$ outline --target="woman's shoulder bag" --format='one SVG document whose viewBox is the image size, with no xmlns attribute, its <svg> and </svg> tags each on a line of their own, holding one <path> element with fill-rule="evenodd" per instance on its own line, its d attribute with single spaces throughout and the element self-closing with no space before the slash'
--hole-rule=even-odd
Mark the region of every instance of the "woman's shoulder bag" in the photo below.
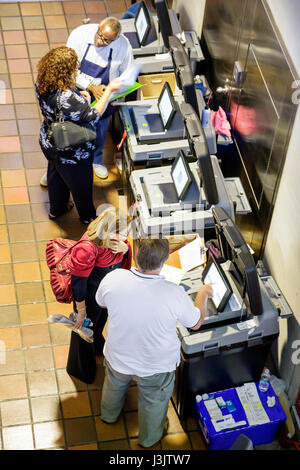
<svg viewBox="0 0 300 470">
<path fill-rule="evenodd" d="M 58 149 L 63 149 L 71 147 L 75 147 L 96 139 L 96 133 L 95 129 L 93 125 L 89 123 L 83 123 L 79 124 L 72 121 L 65 121 L 64 119 L 60 101 L 60 92 L 58 90 L 56 96 L 55 120 L 48 126 L 47 135 L 49 141 Z"/>
<path fill-rule="evenodd" d="M 57 238 L 47 242 L 46 249 L 46 261 L 50 271 L 50 284 L 57 301 L 63 303 L 71 303 L 73 299 L 73 292 L 71 286 L 71 274 L 69 266 L 69 262 L 73 248 L 80 243 L 91 243 L 86 240 L 81 240 L 77 241 L 61 238 Z M 95 246 L 95 251 L 99 252 Z"/>
</svg>

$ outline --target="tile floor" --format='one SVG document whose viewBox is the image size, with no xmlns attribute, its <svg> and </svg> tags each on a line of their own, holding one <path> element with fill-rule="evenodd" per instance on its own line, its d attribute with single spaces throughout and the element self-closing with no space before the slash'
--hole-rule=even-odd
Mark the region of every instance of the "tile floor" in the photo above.
<svg viewBox="0 0 300 470">
<path fill-rule="evenodd" d="M 46 161 L 37 142 L 41 119 L 33 88 L 38 60 L 51 48 L 64 43 L 71 30 L 82 24 L 82 19 L 88 17 L 95 23 L 110 14 L 121 17 L 130 4 L 129 0 L 87 0 L 83 1 L 68 1 L 0 3 L 0 165 L 1 177 L 0 200 L 0 420 L 1 424 L 0 449 L 10 450 L 25 449 L 71 449 L 102 450 L 140 449 L 137 443 L 138 426 L 137 419 L 137 395 L 134 383 L 130 389 L 124 411 L 116 424 L 106 425 L 99 419 L 99 408 L 103 375 L 102 361 L 99 360 L 96 382 L 89 386 L 71 378 L 65 371 L 69 340 L 69 331 L 61 326 L 47 323 L 47 317 L 52 314 L 70 314 L 71 306 L 56 303 L 49 284 L 49 273 L 45 261 L 45 245 L 48 240 L 59 236 L 78 239 L 84 231 L 75 209 L 60 221 L 52 222 L 48 220 L 48 193 L 39 186 L 39 181 L 46 168 Z M 192 418 L 187 422 L 187 432 L 184 431 L 171 404 L 168 413 L 170 423 L 169 432 L 155 448 L 160 449 L 205 449 L 197 429 L 196 420 Z M 118 204 L 119 173 L 114 163 L 114 147 L 109 135 L 105 147 L 105 159 L 110 168 L 109 177 L 105 182 L 95 181 L 94 194 L 96 206 L 105 203 Z"/>
</svg>

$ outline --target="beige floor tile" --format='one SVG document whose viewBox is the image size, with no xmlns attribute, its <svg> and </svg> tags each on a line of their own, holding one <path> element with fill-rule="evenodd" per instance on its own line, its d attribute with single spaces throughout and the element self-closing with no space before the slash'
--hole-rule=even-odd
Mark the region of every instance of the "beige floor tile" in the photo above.
<svg viewBox="0 0 300 470">
<path fill-rule="evenodd" d="M 26 186 L 25 174 L 25 170 L 8 170 L 4 171 L 4 169 L 1 173 L 2 179 L 2 183 L 3 187 L 19 187 Z"/>
<path fill-rule="evenodd" d="M 19 426 L 4 428 L 3 431 L 3 444 L 5 450 L 33 450 L 34 448 L 32 432 L 32 429 L 30 425 L 26 425 L 24 426 Z"/>
<path fill-rule="evenodd" d="M 3 206 L 1 206 L 0 209 L 0 224 L 6 224 L 6 218 L 5 211 Z"/>
<path fill-rule="evenodd" d="M 7 222 L 9 223 L 13 223 L 30 222 L 31 220 L 31 212 L 30 205 L 28 204 L 23 204 L 21 205 L 10 205 L 6 207 Z"/>
<path fill-rule="evenodd" d="M 94 421 L 92 417 L 83 417 L 85 418 L 66 419 L 64 420 L 67 445 L 69 446 L 74 445 L 78 445 L 88 443 L 96 443 L 97 439 L 95 428 Z"/>
<path fill-rule="evenodd" d="M 3 328 L 11 326 L 18 326 L 19 324 L 19 319 L 17 306 L 13 305 L 9 305 L 11 306 L 1 306 L 0 309 L 0 328 Z"/>
<path fill-rule="evenodd" d="M 90 390 L 89 393 L 91 402 L 92 412 L 94 416 L 99 415 L 100 415 L 101 409 L 101 390 Z"/>
<path fill-rule="evenodd" d="M 13 282 L 12 268 L 11 264 L 0 264 L 0 284 L 9 284 Z"/>
<path fill-rule="evenodd" d="M 59 447 L 65 445 L 64 434 L 63 429 L 63 425 L 62 421 L 58 420 L 59 421 L 48 422 L 35 424 L 33 425 L 34 431 L 35 440 L 37 449 L 47 449 Z"/>
<path fill-rule="evenodd" d="M 50 281 L 43 281 L 43 287 L 45 294 L 45 298 L 47 302 L 51 302 L 56 300 L 56 299 L 50 284 Z"/>
<path fill-rule="evenodd" d="M 14 264 L 14 268 L 15 282 L 26 282 L 37 281 L 41 280 L 41 275 L 39 262 L 28 262 L 24 263 L 20 263 Z"/>
<path fill-rule="evenodd" d="M 57 386 L 56 379 L 54 371 L 44 371 L 40 372 L 36 372 L 28 373 L 28 379 L 30 396 L 33 397 L 45 395 L 52 395 L 57 393 Z"/>
<path fill-rule="evenodd" d="M 13 262 L 20 262 L 37 260 L 38 258 L 37 251 L 37 247 L 35 243 L 33 242 L 28 242 L 22 243 L 18 242 L 20 243 L 14 243 L 9 246 L 11 246 L 12 258 Z"/>
<path fill-rule="evenodd" d="M 13 400 L 1 403 L 1 410 L 2 426 L 9 426 L 25 424 L 30 423 L 31 419 L 28 399 L 23 400 Z"/>
<path fill-rule="evenodd" d="M 186 433 L 177 433 L 175 434 L 168 434 L 164 437 L 163 437 L 161 441 L 162 449 L 165 450 L 190 450 L 191 446 L 188 437 Z"/>
<path fill-rule="evenodd" d="M 62 325 L 57 324 L 53 323 L 54 324 L 49 324 L 50 333 L 51 339 L 51 343 L 54 345 L 64 344 L 68 344 L 70 343 L 71 329 L 68 328 Z"/>
<path fill-rule="evenodd" d="M 129 437 L 132 438 L 138 437 L 139 431 L 138 417 L 138 413 L 136 412 L 128 412 L 124 414 L 126 425 Z"/>
<path fill-rule="evenodd" d="M 125 412 L 126 411 L 136 411 L 138 408 L 138 387 L 136 386 L 130 386 L 128 390 L 127 389 L 126 399 L 124 407 Z"/>
<path fill-rule="evenodd" d="M 16 288 L 18 301 L 19 304 L 28 303 L 41 302 L 45 300 L 44 297 L 44 292 L 42 283 L 40 282 L 35 281 L 35 282 L 28 283 L 24 283 L 16 284 Z"/>
<path fill-rule="evenodd" d="M 183 433 L 184 431 L 179 419 L 176 413 L 172 404 L 170 403 L 168 410 L 167 416 L 169 420 L 169 424 L 168 433 Z"/>
<path fill-rule="evenodd" d="M 7 350 L 12 349 L 17 349 L 22 347 L 20 332 L 20 328 L 18 327 L 13 327 L 9 328 L 1 328 L 0 331 L 0 336 L 2 343 L 3 341 Z"/>
<path fill-rule="evenodd" d="M 39 397 L 31 399 L 31 404 L 33 421 L 34 423 L 53 420 L 57 420 L 61 419 L 60 399 L 58 395 L 54 395 L 56 396 Z"/>
<path fill-rule="evenodd" d="M 91 416 L 91 409 L 88 392 L 78 392 L 80 393 L 67 394 L 61 395 L 62 410 L 64 418 L 76 418 L 86 416 Z"/>
<path fill-rule="evenodd" d="M 131 451 L 132 450 L 149 450 L 147 451 L 161 450 L 161 445 L 160 441 L 153 445 L 154 446 L 149 447 L 146 449 L 138 445 L 138 439 L 130 439 L 129 442 Z"/>
<path fill-rule="evenodd" d="M 55 361 L 55 367 L 58 368 L 65 368 L 67 364 L 67 361 L 69 349 L 69 344 L 65 345 L 59 346 L 53 346 L 53 349 Z"/>
<path fill-rule="evenodd" d="M 8 241 L 8 235 L 6 226 L 0 226 L 0 243 L 7 243 Z"/>
<path fill-rule="evenodd" d="M 75 378 L 70 376 L 66 371 L 65 369 L 58 369 L 56 372 L 59 391 L 59 393 L 72 392 L 79 391 L 83 391 L 87 389 L 87 385 L 79 380 Z"/>
<path fill-rule="evenodd" d="M 17 242 L 34 241 L 35 238 L 32 224 L 28 223 L 24 223 L 19 224 L 9 224 L 8 227 L 10 239 L 11 242 Z"/>
<path fill-rule="evenodd" d="M 129 443 L 127 439 L 124 439 L 120 440 L 116 440 L 109 442 L 103 442 L 99 443 L 99 446 L 100 450 L 105 450 L 109 451 L 109 450 L 113 451 L 122 450 L 129 450 L 130 448 Z"/>
<path fill-rule="evenodd" d="M 9 305 L 16 304 L 16 300 L 15 289 L 14 285 L 0 285 L 0 305 Z"/>
<path fill-rule="evenodd" d="M 35 223 L 36 236 L 38 241 L 47 240 L 47 241 L 53 238 L 56 238 L 60 236 L 60 229 L 54 221 L 49 221 L 45 222 L 39 222 Z"/>
<path fill-rule="evenodd" d="M 27 398 L 27 390 L 25 378 L 25 374 L 16 374 L 14 375 L 0 376 L 0 400 L 5 400 L 23 398 Z"/>
<path fill-rule="evenodd" d="M 48 315 L 50 316 L 51 315 L 59 314 L 67 316 L 73 311 L 73 303 L 67 304 L 60 303 L 55 301 L 56 302 L 47 302 Z"/>
<path fill-rule="evenodd" d="M 96 428 L 97 432 L 98 440 L 101 441 L 108 441 L 118 439 L 122 439 L 126 438 L 126 433 L 123 418 L 123 416 L 120 416 L 117 422 L 113 424 L 107 424 L 103 422 L 102 421 L 99 417 L 95 417 Z"/>
<path fill-rule="evenodd" d="M 52 354 L 52 348 L 34 348 L 25 350 L 24 353 L 27 369 L 29 372 L 34 371 L 45 370 L 54 368 L 54 362 Z"/>
<path fill-rule="evenodd" d="M 40 261 L 40 267 L 43 281 L 44 280 L 50 280 L 50 271 L 46 262 L 47 261 Z"/>
<path fill-rule="evenodd" d="M 11 260 L 10 249 L 10 245 L 6 244 L 4 245 L 0 245 L 0 263 L 9 263 Z"/>
<path fill-rule="evenodd" d="M 26 187 L 16 187 L 12 188 L 3 188 L 3 191 L 5 204 L 27 204 L 29 201 L 28 191 Z"/>
<path fill-rule="evenodd" d="M 9 374 L 13 374 L 24 373 L 25 369 L 24 355 L 22 350 L 15 350 L 13 351 L 5 351 L 4 359 L 1 364 L 0 367 L 0 374 L 1 376 Z"/>
<path fill-rule="evenodd" d="M 19 308 L 20 319 L 22 324 L 33 323 L 39 323 L 47 321 L 46 306 L 44 303 L 37 303 L 35 304 L 28 304 L 20 305 Z"/>
<path fill-rule="evenodd" d="M 89 451 L 98 450 L 98 445 L 96 444 L 86 444 L 88 445 L 71 446 L 68 447 L 68 450 L 75 450 L 85 451 L 85 450 Z"/>
<path fill-rule="evenodd" d="M 43 346 L 50 344 L 50 338 L 48 324 L 39 324 L 35 325 L 29 325 L 21 327 L 24 347 Z"/>
</svg>

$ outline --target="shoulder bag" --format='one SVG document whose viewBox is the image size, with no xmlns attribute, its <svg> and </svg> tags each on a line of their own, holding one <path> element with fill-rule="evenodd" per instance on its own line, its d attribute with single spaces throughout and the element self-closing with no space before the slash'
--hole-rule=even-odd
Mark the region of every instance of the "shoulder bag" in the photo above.
<svg viewBox="0 0 300 470">
<path fill-rule="evenodd" d="M 51 123 L 48 127 L 47 134 L 48 140 L 58 149 L 64 149 L 70 147 L 75 147 L 90 141 L 94 141 L 96 138 L 96 133 L 95 128 L 92 124 L 88 123 L 83 123 L 79 124 L 72 121 L 65 121 L 63 116 L 63 112 L 61 108 L 60 97 L 60 92 L 58 91 L 56 95 L 55 121 Z"/>
<path fill-rule="evenodd" d="M 71 303 L 73 299 L 73 292 L 71 286 L 71 275 L 69 265 L 69 260 L 74 246 L 80 243 L 87 242 L 86 240 L 81 240 L 77 241 L 61 238 L 57 238 L 47 242 L 46 249 L 46 260 L 50 273 L 50 284 L 57 301 L 63 303 Z M 95 251 L 98 251 L 95 246 Z"/>
</svg>

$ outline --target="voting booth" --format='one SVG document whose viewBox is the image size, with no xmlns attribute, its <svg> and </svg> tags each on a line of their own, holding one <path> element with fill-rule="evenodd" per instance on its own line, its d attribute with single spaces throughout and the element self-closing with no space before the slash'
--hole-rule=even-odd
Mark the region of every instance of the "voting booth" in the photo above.
<svg viewBox="0 0 300 470">
<path fill-rule="evenodd" d="M 208 311 L 203 324 L 198 331 L 188 329 L 179 323 L 177 329 L 181 343 L 181 362 L 176 373 L 176 382 L 173 399 L 178 415 L 183 418 L 195 410 L 193 406 L 196 395 L 238 386 L 246 382 L 259 380 L 272 343 L 279 335 L 278 312 L 256 270 L 254 260 L 245 241 L 236 225 L 223 208 L 217 207 L 212 209 L 220 252 L 219 258 L 211 258 L 205 267 L 187 273 L 181 281 L 187 293 L 193 297 L 202 284 L 212 281 L 216 285 L 214 298 L 208 300 Z"/>
</svg>

